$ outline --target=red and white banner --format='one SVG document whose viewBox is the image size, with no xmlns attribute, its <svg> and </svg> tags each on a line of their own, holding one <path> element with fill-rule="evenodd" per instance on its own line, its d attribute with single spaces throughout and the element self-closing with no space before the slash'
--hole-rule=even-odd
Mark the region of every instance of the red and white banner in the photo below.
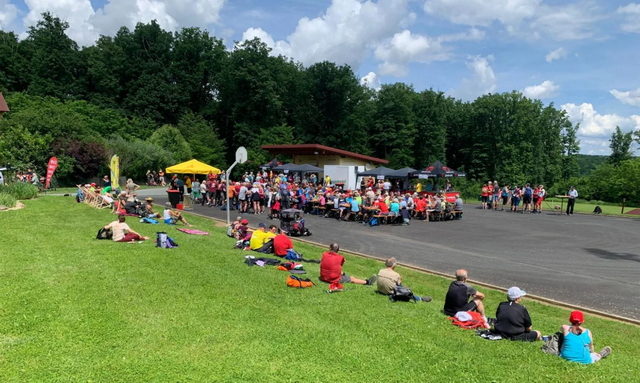
<svg viewBox="0 0 640 383">
<path fill-rule="evenodd" d="M 45 188 L 45 189 L 49 189 L 51 179 L 58 165 L 58 162 L 56 157 L 52 157 L 49 161 L 47 169 Z"/>
</svg>

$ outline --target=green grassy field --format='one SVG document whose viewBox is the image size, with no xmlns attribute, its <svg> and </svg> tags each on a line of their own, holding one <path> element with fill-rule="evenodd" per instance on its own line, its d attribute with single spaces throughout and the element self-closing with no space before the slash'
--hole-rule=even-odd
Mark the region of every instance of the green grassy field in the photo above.
<svg viewBox="0 0 640 383">
<path fill-rule="evenodd" d="M 590 203 L 583 200 L 578 200 L 574 207 L 574 213 L 587 214 L 593 214 L 594 209 L 596 206 L 600 206 L 602 210 L 601 216 L 602 215 L 616 216 L 630 218 L 638 218 L 638 215 L 621 214 L 621 206 L 615 205 L 609 205 Z M 542 207 L 543 211 L 555 211 L 559 213 L 561 211 L 553 208 L 556 206 L 561 206 L 563 212 L 566 212 L 566 200 L 562 204 L 560 199 L 554 198 L 550 198 L 544 201 Z M 638 207 L 625 206 L 625 213 L 637 208 Z M 467 203 L 474 205 L 480 205 L 481 203 L 475 200 L 472 200 Z M 522 210 L 522 203 L 518 208 Z M 501 203 L 498 207 L 501 208 Z"/>
<path fill-rule="evenodd" d="M 45 192 L 40 192 L 40 194 L 44 196 L 46 194 L 70 194 L 75 195 L 77 191 L 77 187 L 59 187 L 54 190 L 49 191 Z M 157 186 L 153 186 L 141 185 L 139 190 L 142 190 L 156 188 L 165 188 L 166 190 L 166 187 Z"/>
<path fill-rule="evenodd" d="M 166 229 L 180 245 L 175 249 L 156 249 L 152 242 L 128 244 L 94 240 L 98 228 L 114 219 L 108 212 L 77 204 L 69 197 L 48 197 L 26 202 L 27 209 L 0 213 L 0 282 L 0 382 L 366 382 L 377 381 L 404 382 L 629 382 L 637 374 L 640 328 L 588 316 L 586 326 L 593 330 L 597 350 L 606 345 L 613 346 L 612 356 L 590 367 L 574 364 L 541 353 L 540 344 L 483 341 L 471 331 L 454 328 L 440 312 L 449 280 L 400 268 L 405 284 L 421 295 L 433 295 L 433 303 L 392 303 L 367 286 L 350 286 L 344 293 L 326 294 L 326 284 L 303 290 L 288 288 L 284 282 L 288 273 L 271 268 L 249 267 L 242 262 L 248 253 L 232 249 L 233 243 L 214 222 L 198 217 L 189 217 L 198 229 L 210 231 L 210 236 L 189 236 L 165 225 L 144 225 L 129 217 L 128 221 L 134 230 L 149 236 Z M 533 318 L 534 328 L 549 334 L 566 322 L 569 311 L 524 300 Z M 348 256 L 345 269 L 350 274 L 365 279 L 383 266 L 377 261 Z M 295 245 L 307 258 L 319 258 L 323 250 L 306 244 Z M 488 311 L 493 312 L 504 293 L 486 290 Z M 317 282 L 318 264 L 306 264 L 310 278 Z"/>
</svg>

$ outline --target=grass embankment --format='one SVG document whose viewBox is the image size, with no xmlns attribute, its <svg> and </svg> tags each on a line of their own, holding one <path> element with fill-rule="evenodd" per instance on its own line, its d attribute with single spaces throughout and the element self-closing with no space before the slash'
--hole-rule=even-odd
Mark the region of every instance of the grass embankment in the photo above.
<svg viewBox="0 0 640 383">
<path fill-rule="evenodd" d="M 303 290 L 285 287 L 286 273 L 273 268 L 247 267 L 242 260 L 249 253 L 232 249 L 233 243 L 212 221 L 197 217 L 188 218 L 197 228 L 211 232 L 211 236 L 189 236 L 165 225 L 144 225 L 129 217 L 129 225 L 144 235 L 154 236 L 156 231 L 167 230 L 179 244 L 179 249 L 156 249 L 153 243 L 128 244 L 94 240 L 98 228 L 112 220 L 114 216 L 62 197 L 49 197 L 26 202 L 28 208 L 1 214 L 0 268 L 0 381 L 5 382 L 179 382 L 238 381 L 366 382 L 382 380 L 394 382 L 525 381 L 625 382 L 637 374 L 637 351 L 640 347 L 640 328 L 589 316 L 586 325 L 594 331 L 597 348 L 610 344 L 614 351 L 608 359 L 591 366 L 572 364 L 540 352 L 541 343 L 531 344 L 483 341 L 471 331 L 454 328 L 440 312 L 448 280 L 405 269 L 398 270 L 417 294 L 435 296 L 432 303 L 392 303 L 367 286 L 348 286 L 346 293 L 326 294 L 326 284 Z M 537 329 L 550 334 L 566 321 L 569 311 L 525 300 Z M 365 279 L 382 267 L 378 261 L 347 256 L 346 272 Z M 308 258 L 319 258 L 322 250 L 306 244 L 295 245 Z M 504 296 L 500 292 L 486 291 L 489 310 L 493 311 Z M 308 276 L 317 282 L 318 265 L 307 264 Z"/>
</svg>

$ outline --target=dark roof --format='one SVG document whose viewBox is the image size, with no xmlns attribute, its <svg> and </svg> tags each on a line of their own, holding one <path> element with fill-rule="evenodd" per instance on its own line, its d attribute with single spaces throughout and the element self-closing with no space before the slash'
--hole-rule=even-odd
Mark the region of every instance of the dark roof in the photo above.
<svg viewBox="0 0 640 383">
<path fill-rule="evenodd" d="M 273 154 L 302 155 L 312 155 L 316 153 L 324 155 L 338 155 L 350 158 L 357 159 L 367 162 L 378 164 L 388 164 L 388 160 L 368 156 L 335 148 L 317 144 L 299 144 L 295 145 L 263 145 L 261 148 Z"/>
<path fill-rule="evenodd" d="M 10 111 L 6 102 L 1 92 L 0 93 L 0 113 L 4 112 L 8 112 Z"/>
</svg>

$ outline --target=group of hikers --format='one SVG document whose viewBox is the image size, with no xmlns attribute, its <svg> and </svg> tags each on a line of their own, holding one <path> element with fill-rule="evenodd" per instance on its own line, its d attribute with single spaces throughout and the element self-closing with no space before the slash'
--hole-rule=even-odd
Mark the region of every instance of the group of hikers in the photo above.
<svg viewBox="0 0 640 383">
<path fill-rule="evenodd" d="M 551 336 L 543 336 L 541 332 L 532 328 L 532 320 L 527 309 L 522 303 L 522 299 L 527 293 L 515 285 L 508 289 L 506 300 L 498 305 L 495 318 L 486 318 L 485 295 L 467 283 L 468 274 L 465 269 L 456 270 L 456 280 L 452 281 L 444 298 L 443 313 L 453 319 L 460 320 L 473 318 L 474 314 L 481 320 L 477 321 L 491 327 L 490 333 L 504 339 L 529 342 L 548 340 Z M 397 261 L 394 257 L 385 259 L 385 267 L 366 279 L 353 276 L 344 272 L 345 258 L 339 254 L 340 248 L 337 243 L 332 243 L 327 251 L 323 253 L 320 262 L 320 281 L 329 284 L 330 291 L 343 291 L 343 284 L 375 285 L 376 293 L 394 298 L 400 288 L 404 288 L 415 302 L 431 302 L 433 297 L 417 295 L 403 285 L 402 276 L 396 271 Z M 248 228 L 249 220 L 239 217 L 229 227 L 228 234 L 237 239 L 242 248 L 260 253 L 270 253 L 289 260 L 299 260 L 303 257 L 296 252 L 292 241 L 274 225 L 268 226 L 260 222 L 257 230 L 252 231 Z M 584 314 L 579 311 L 573 311 L 569 319 L 570 325 L 561 325 L 560 332 L 562 336 L 558 355 L 566 360 L 586 364 L 597 362 L 611 353 L 611 347 L 604 347 L 598 354 L 594 350 L 593 334 L 584 326 Z"/>
<path fill-rule="evenodd" d="M 504 211 L 506 206 L 511 212 L 532 213 L 542 213 L 542 203 L 547 195 L 544 185 L 531 185 L 527 183 L 521 186 L 516 184 L 512 186 L 508 184 L 502 187 L 499 185 L 498 181 L 489 181 L 481 186 L 481 200 L 483 209 L 498 210 Z M 522 209 L 519 208 L 522 201 Z"/>
</svg>

